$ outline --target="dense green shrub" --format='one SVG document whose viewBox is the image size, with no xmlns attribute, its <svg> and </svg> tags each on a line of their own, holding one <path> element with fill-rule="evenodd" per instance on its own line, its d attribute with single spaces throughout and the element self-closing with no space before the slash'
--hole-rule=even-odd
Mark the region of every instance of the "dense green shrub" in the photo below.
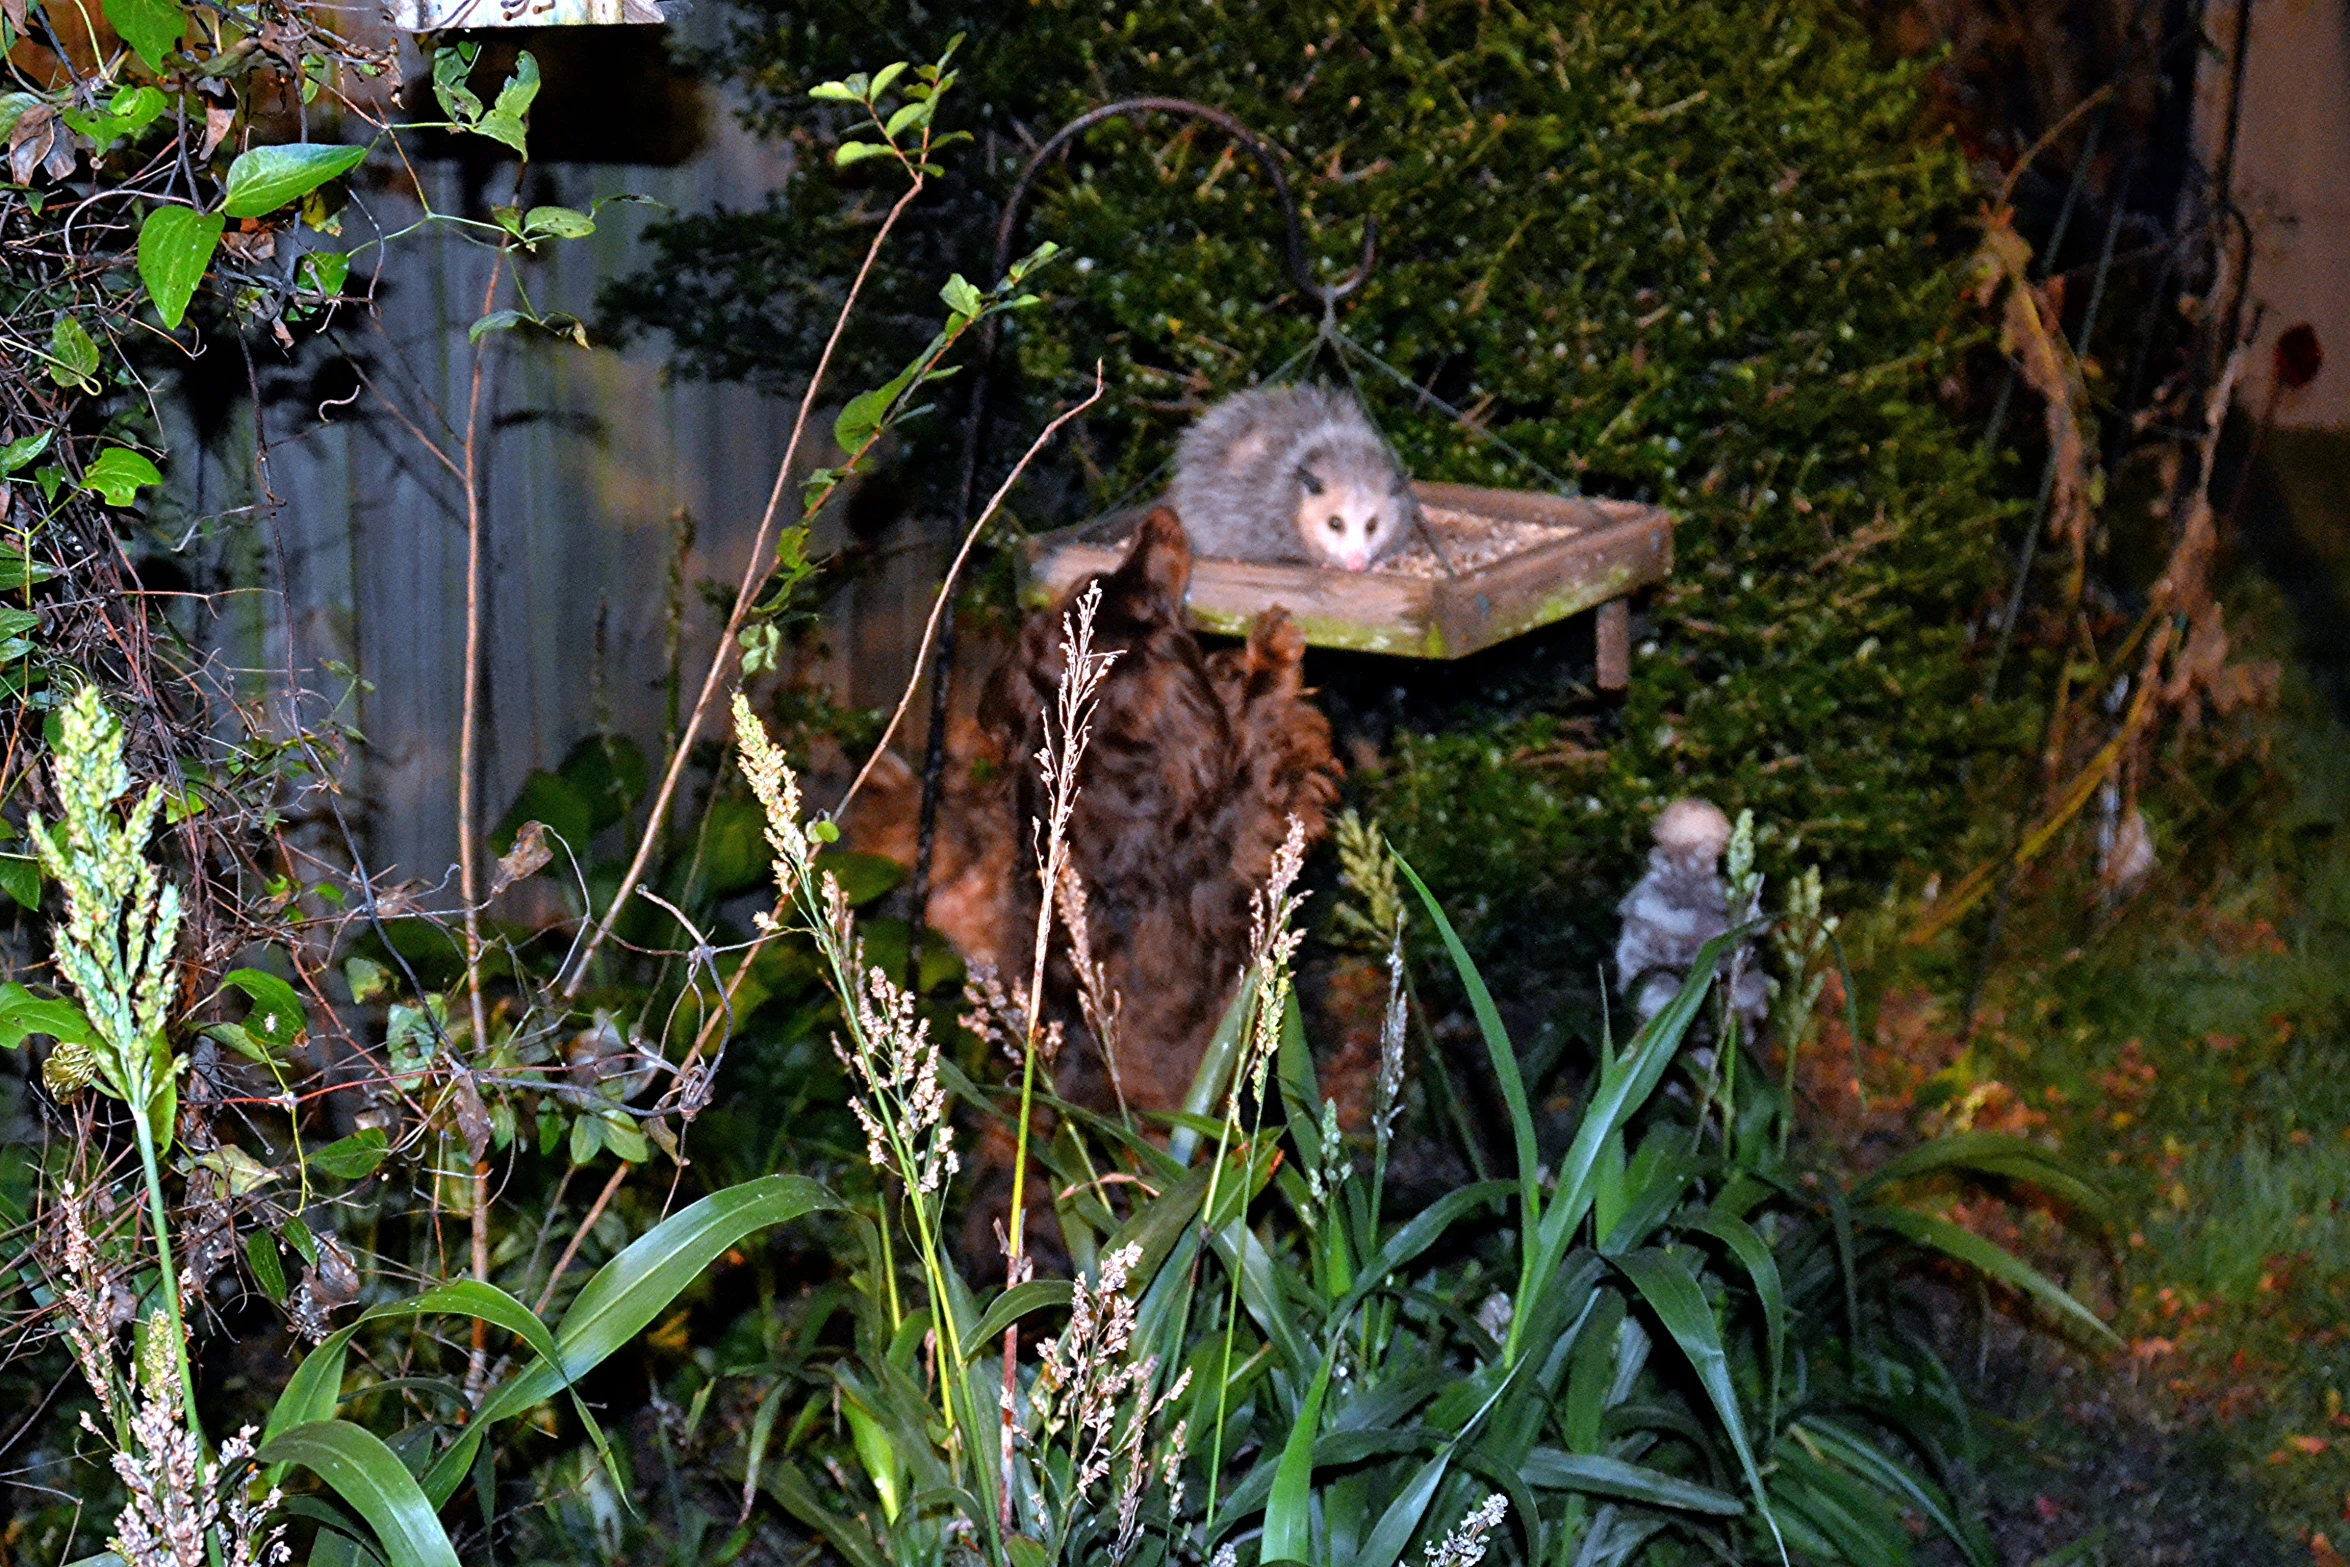
<svg viewBox="0 0 2350 1567">
<path fill-rule="evenodd" d="M 838 278 L 862 209 L 817 155 L 830 132 L 801 89 L 883 49 L 914 54 L 960 28 L 974 143 L 948 154 L 951 179 L 888 290 L 913 310 L 915 280 L 984 267 L 1000 198 L 1031 148 L 1070 114 L 1119 95 L 1176 94 L 1230 109 L 1283 149 L 1325 267 L 1351 265 L 1367 218 L 1378 222 L 1378 273 L 1338 314 L 1348 335 L 1539 460 L 1596 492 L 1650 496 L 1681 512 L 1676 576 L 1651 605 L 1631 693 L 1601 765 L 1530 768 L 1563 710 L 1558 699 L 1496 701 L 1399 737 L 1371 791 L 1394 835 L 1459 908 L 1509 909 L 1550 965 L 1589 949 L 1564 935 L 1595 922 L 1591 884 L 1616 885 L 1654 802 L 1699 789 L 1778 827 L 1765 859 L 1823 859 L 1837 876 L 1874 875 L 1944 848 L 1958 821 L 1961 759 L 2008 736 L 2009 717 L 1976 701 L 1964 663 L 1970 623 L 1994 578 L 1998 514 L 1982 458 L 1937 402 L 1974 334 L 1956 267 L 1974 201 L 1959 154 L 1920 123 L 1922 66 L 1884 63 L 1832 5 L 1610 0 L 1587 4 L 1204 4 L 1148 8 L 1053 0 L 1017 7 L 738 1 L 731 40 L 712 62 L 748 84 L 758 125 L 801 140 L 805 169 L 763 212 L 687 216 L 658 230 L 659 261 L 612 296 L 615 314 L 665 327 L 687 372 L 793 382 L 809 357 L 813 278 Z M 1146 482 L 1191 414 L 1310 344 L 1319 309 L 1297 295 L 1279 255 L 1280 219 L 1259 178 L 1215 133 L 1160 118 L 1094 131 L 1065 174 L 1050 175 L 1026 232 L 1069 248 L 1016 340 L 1027 416 L 998 424 L 1010 449 L 1106 355 L 1113 391 L 1068 456 L 1077 510 Z M 1363 390 L 1422 476 L 1540 487 L 1543 480 L 1372 373 Z M 939 419 L 934 460 L 952 450 L 952 420 Z M 1030 525 L 1066 521 L 1030 496 Z"/>
</svg>

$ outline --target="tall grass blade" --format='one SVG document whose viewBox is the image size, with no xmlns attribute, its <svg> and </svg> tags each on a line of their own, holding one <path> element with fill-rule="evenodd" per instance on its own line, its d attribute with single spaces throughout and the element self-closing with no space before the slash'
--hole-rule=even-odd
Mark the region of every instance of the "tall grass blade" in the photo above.
<svg viewBox="0 0 2350 1567">
<path fill-rule="evenodd" d="M 1784 1562 L 1786 1553 L 1747 1431 L 1743 1414 L 1707 1300 L 1687 1261 L 1672 1253 L 1649 1248 L 1613 1260 L 1632 1283 L 1689 1360 L 1713 1407 Z"/>
<path fill-rule="evenodd" d="M 1508 1111 L 1519 1168 L 1518 1173 L 1525 1228 L 1531 1233 L 1541 1217 L 1541 1199 L 1537 1176 L 1539 1158 L 1529 1106 L 1515 1050 L 1489 991 L 1448 918 L 1418 873 L 1398 855 L 1393 862 L 1415 891 L 1444 944 L 1474 1011 Z"/>
<path fill-rule="evenodd" d="M 1540 1447 L 1529 1454 L 1519 1470 L 1527 1484 L 1543 1490 L 1569 1490 L 1636 1501 L 1652 1505 L 1713 1516 L 1732 1517 L 1746 1513 L 1746 1504 L 1734 1495 L 1614 1457 L 1598 1454 L 1572 1454 Z"/>
<path fill-rule="evenodd" d="M 2102 1228 L 2113 1229 L 2117 1219 L 2109 1197 L 2044 1149 L 2024 1139 L 1996 1133 L 1972 1132 L 1933 1139 L 1895 1158 L 1854 1186 L 1851 1197 L 1857 1203 L 1900 1183 L 1939 1173 L 1980 1174 L 2029 1183 L 2085 1215 Z"/>
<path fill-rule="evenodd" d="M 301 1424 L 272 1438 L 256 1455 L 260 1463 L 298 1465 L 311 1469 L 364 1518 L 383 1547 L 389 1567 L 459 1567 L 458 1558 L 425 1493 L 391 1449 L 366 1429 L 341 1419 Z"/>
<path fill-rule="evenodd" d="M 1887 1229 L 1919 1245 L 1934 1249 L 2038 1301 L 2061 1319 L 2111 1347 L 2121 1343 L 2114 1331 L 2056 1283 L 2004 1249 L 1951 1222 L 1902 1208 L 1872 1207 L 1856 1216 L 1863 1222 Z"/>
<path fill-rule="evenodd" d="M 599 1270 L 582 1289 L 555 1332 L 556 1359 L 538 1361 L 493 1391 L 460 1437 L 425 1471 L 424 1490 L 437 1507 L 454 1495 L 471 1464 L 474 1450 L 497 1421 L 527 1410 L 573 1382 L 631 1340 L 725 1251 L 754 1231 L 840 1205 L 818 1184 L 799 1176 L 771 1175 L 714 1193 L 652 1228 Z"/>
<path fill-rule="evenodd" d="M 1941 1530 L 1973 1567 L 1998 1567 L 1993 1546 L 1985 1531 L 1971 1520 L 1963 1521 L 1953 1513 L 1942 1490 L 1856 1434 L 1823 1419 L 1807 1418 L 1798 1423 L 1798 1429 L 1830 1459 L 1845 1466 L 1882 1491 L 1898 1497 Z"/>
<path fill-rule="evenodd" d="M 1068 1279 L 1030 1280 L 1003 1292 L 987 1307 L 966 1347 L 967 1358 L 977 1358 L 993 1351 L 1003 1331 L 1021 1318 L 1038 1310 L 1067 1307 L 1072 1300 L 1073 1286 Z"/>
<path fill-rule="evenodd" d="M 1393 1567 L 1416 1533 L 1438 1487 L 1448 1471 L 1454 1451 L 1451 1444 L 1426 1463 L 1383 1512 L 1376 1526 L 1349 1567 Z"/>
<path fill-rule="evenodd" d="M 1311 1517 L 1313 1449 L 1338 1348 L 1335 1336 L 1312 1382 L 1284 1446 L 1266 1506 L 1259 1560 L 1266 1567 L 1278 1562 L 1308 1562 L 1311 1558 Z"/>
<path fill-rule="evenodd" d="M 770 1466 L 761 1480 L 762 1488 L 790 1515 L 818 1533 L 841 1554 L 851 1567 L 892 1567 L 879 1552 L 871 1535 L 849 1520 L 825 1507 L 803 1473 L 786 1459 Z"/>
<path fill-rule="evenodd" d="M 1775 1429 L 1780 1404 L 1788 1320 L 1786 1297 L 1778 1267 L 1767 1243 L 1745 1220 L 1715 1211 L 1697 1222 L 1691 1228 L 1722 1241 L 1746 1272 L 1763 1311 L 1768 1382 L 1767 1426 Z"/>
</svg>

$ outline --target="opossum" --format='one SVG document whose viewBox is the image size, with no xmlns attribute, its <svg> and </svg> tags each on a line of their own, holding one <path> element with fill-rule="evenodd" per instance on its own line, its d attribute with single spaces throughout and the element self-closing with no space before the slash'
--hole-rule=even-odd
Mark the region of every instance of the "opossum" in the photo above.
<svg viewBox="0 0 2350 1567">
<path fill-rule="evenodd" d="M 1355 400 L 1344 392 L 1321 386 L 1254 387 L 1227 398 L 1206 413 L 1182 439 L 1166 503 L 1178 514 L 1197 554 L 1239 560 L 1297 562 L 1361 571 L 1395 551 L 1421 520 L 1409 475 Z"/>
</svg>

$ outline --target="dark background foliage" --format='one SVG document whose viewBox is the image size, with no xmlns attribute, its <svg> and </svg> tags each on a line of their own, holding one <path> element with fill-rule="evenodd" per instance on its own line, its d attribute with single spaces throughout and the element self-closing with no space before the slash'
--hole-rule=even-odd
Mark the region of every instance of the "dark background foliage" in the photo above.
<svg viewBox="0 0 2350 1567">
<path fill-rule="evenodd" d="M 727 44 L 702 63 L 747 85 L 756 123 L 801 147 L 800 171 L 763 211 L 686 215 L 655 230 L 656 259 L 606 298 L 615 322 L 670 333 L 680 371 L 794 386 L 874 204 L 822 156 L 835 129 L 802 96 L 806 84 L 964 32 L 965 122 L 976 132 L 888 273 L 858 351 L 879 369 L 929 330 L 931 292 L 947 270 L 983 271 L 1001 198 L 1032 148 L 1070 115 L 1122 95 L 1178 95 L 1232 110 L 1282 150 L 1325 271 L 1347 267 L 1376 219 L 1380 265 L 1336 324 L 1415 383 L 1590 492 L 1656 499 L 1680 514 L 1675 577 L 1645 608 L 1629 701 L 1595 703 L 1558 636 L 1503 649 L 1468 671 L 1329 657 L 1315 670 L 1351 727 L 1377 747 L 1356 785 L 1508 976 L 1587 974 L 1651 808 L 1687 790 L 1757 812 L 1769 868 L 1819 859 L 1839 878 L 1877 878 L 1945 852 L 1960 821 L 1963 759 L 2013 742 L 2014 713 L 1982 702 L 1964 661 L 1975 615 L 1995 594 L 2001 516 L 1986 462 L 1946 408 L 1977 339 L 1958 271 L 1978 204 L 1958 149 L 1928 122 L 1925 65 L 1890 59 L 1837 7 L 1611 0 L 1593 4 L 1206 4 L 1144 9 L 1066 0 L 1024 6 L 791 3 L 735 5 Z M 1059 525 L 1150 482 L 1188 418 L 1311 345 L 1319 316 L 1281 263 L 1279 212 L 1252 167 L 1212 131 L 1158 118 L 1100 128 L 1044 184 L 1025 234 L 1067 247 L 1047 279 L 1050 307 L 1023 320 L 993 464 L 1107 359 L 1111 395 L 1026 500 L 1025 526 Z M 1537 488 L 1547 482 L 1398 385 L 1365 371 L 1364 395 L 1421 476 Z M 952 409 L 907 456 L 933 510 L 950 503 Z"/>
</svg>

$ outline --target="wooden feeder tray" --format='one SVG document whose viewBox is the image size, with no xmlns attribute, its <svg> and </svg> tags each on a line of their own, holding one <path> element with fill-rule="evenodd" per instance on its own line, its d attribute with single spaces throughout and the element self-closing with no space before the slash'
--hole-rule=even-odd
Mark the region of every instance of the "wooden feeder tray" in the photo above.
<svg viewBox="0 0 2350 1567">
<path fill-rule="evenodd" d="M 1205 631 L 1241 637 L 1262 610 L 1286 607 L 1310 645 L 1428 659 L 1455 659 L 1589 609 L 1599 609 L 1599 684 L 1614 690 L 1624 686 L 1629 654 L 1625 596 L 1670 574 L 1672 517 L 1660 508 L 1638 503 L 1415 481 L 1414 488 L 1442 556 L 1416 535 L 1405 549 L 1365 571 L 1199 557 L 1195 562 L 1186 604 L 1193 623 Z M 1144 509 L 1135 508 L 1030 539 L 1024 547 L 1023 600 L 1049 604 L 1077 580 L 1118 566 Z"/>
</svg>

